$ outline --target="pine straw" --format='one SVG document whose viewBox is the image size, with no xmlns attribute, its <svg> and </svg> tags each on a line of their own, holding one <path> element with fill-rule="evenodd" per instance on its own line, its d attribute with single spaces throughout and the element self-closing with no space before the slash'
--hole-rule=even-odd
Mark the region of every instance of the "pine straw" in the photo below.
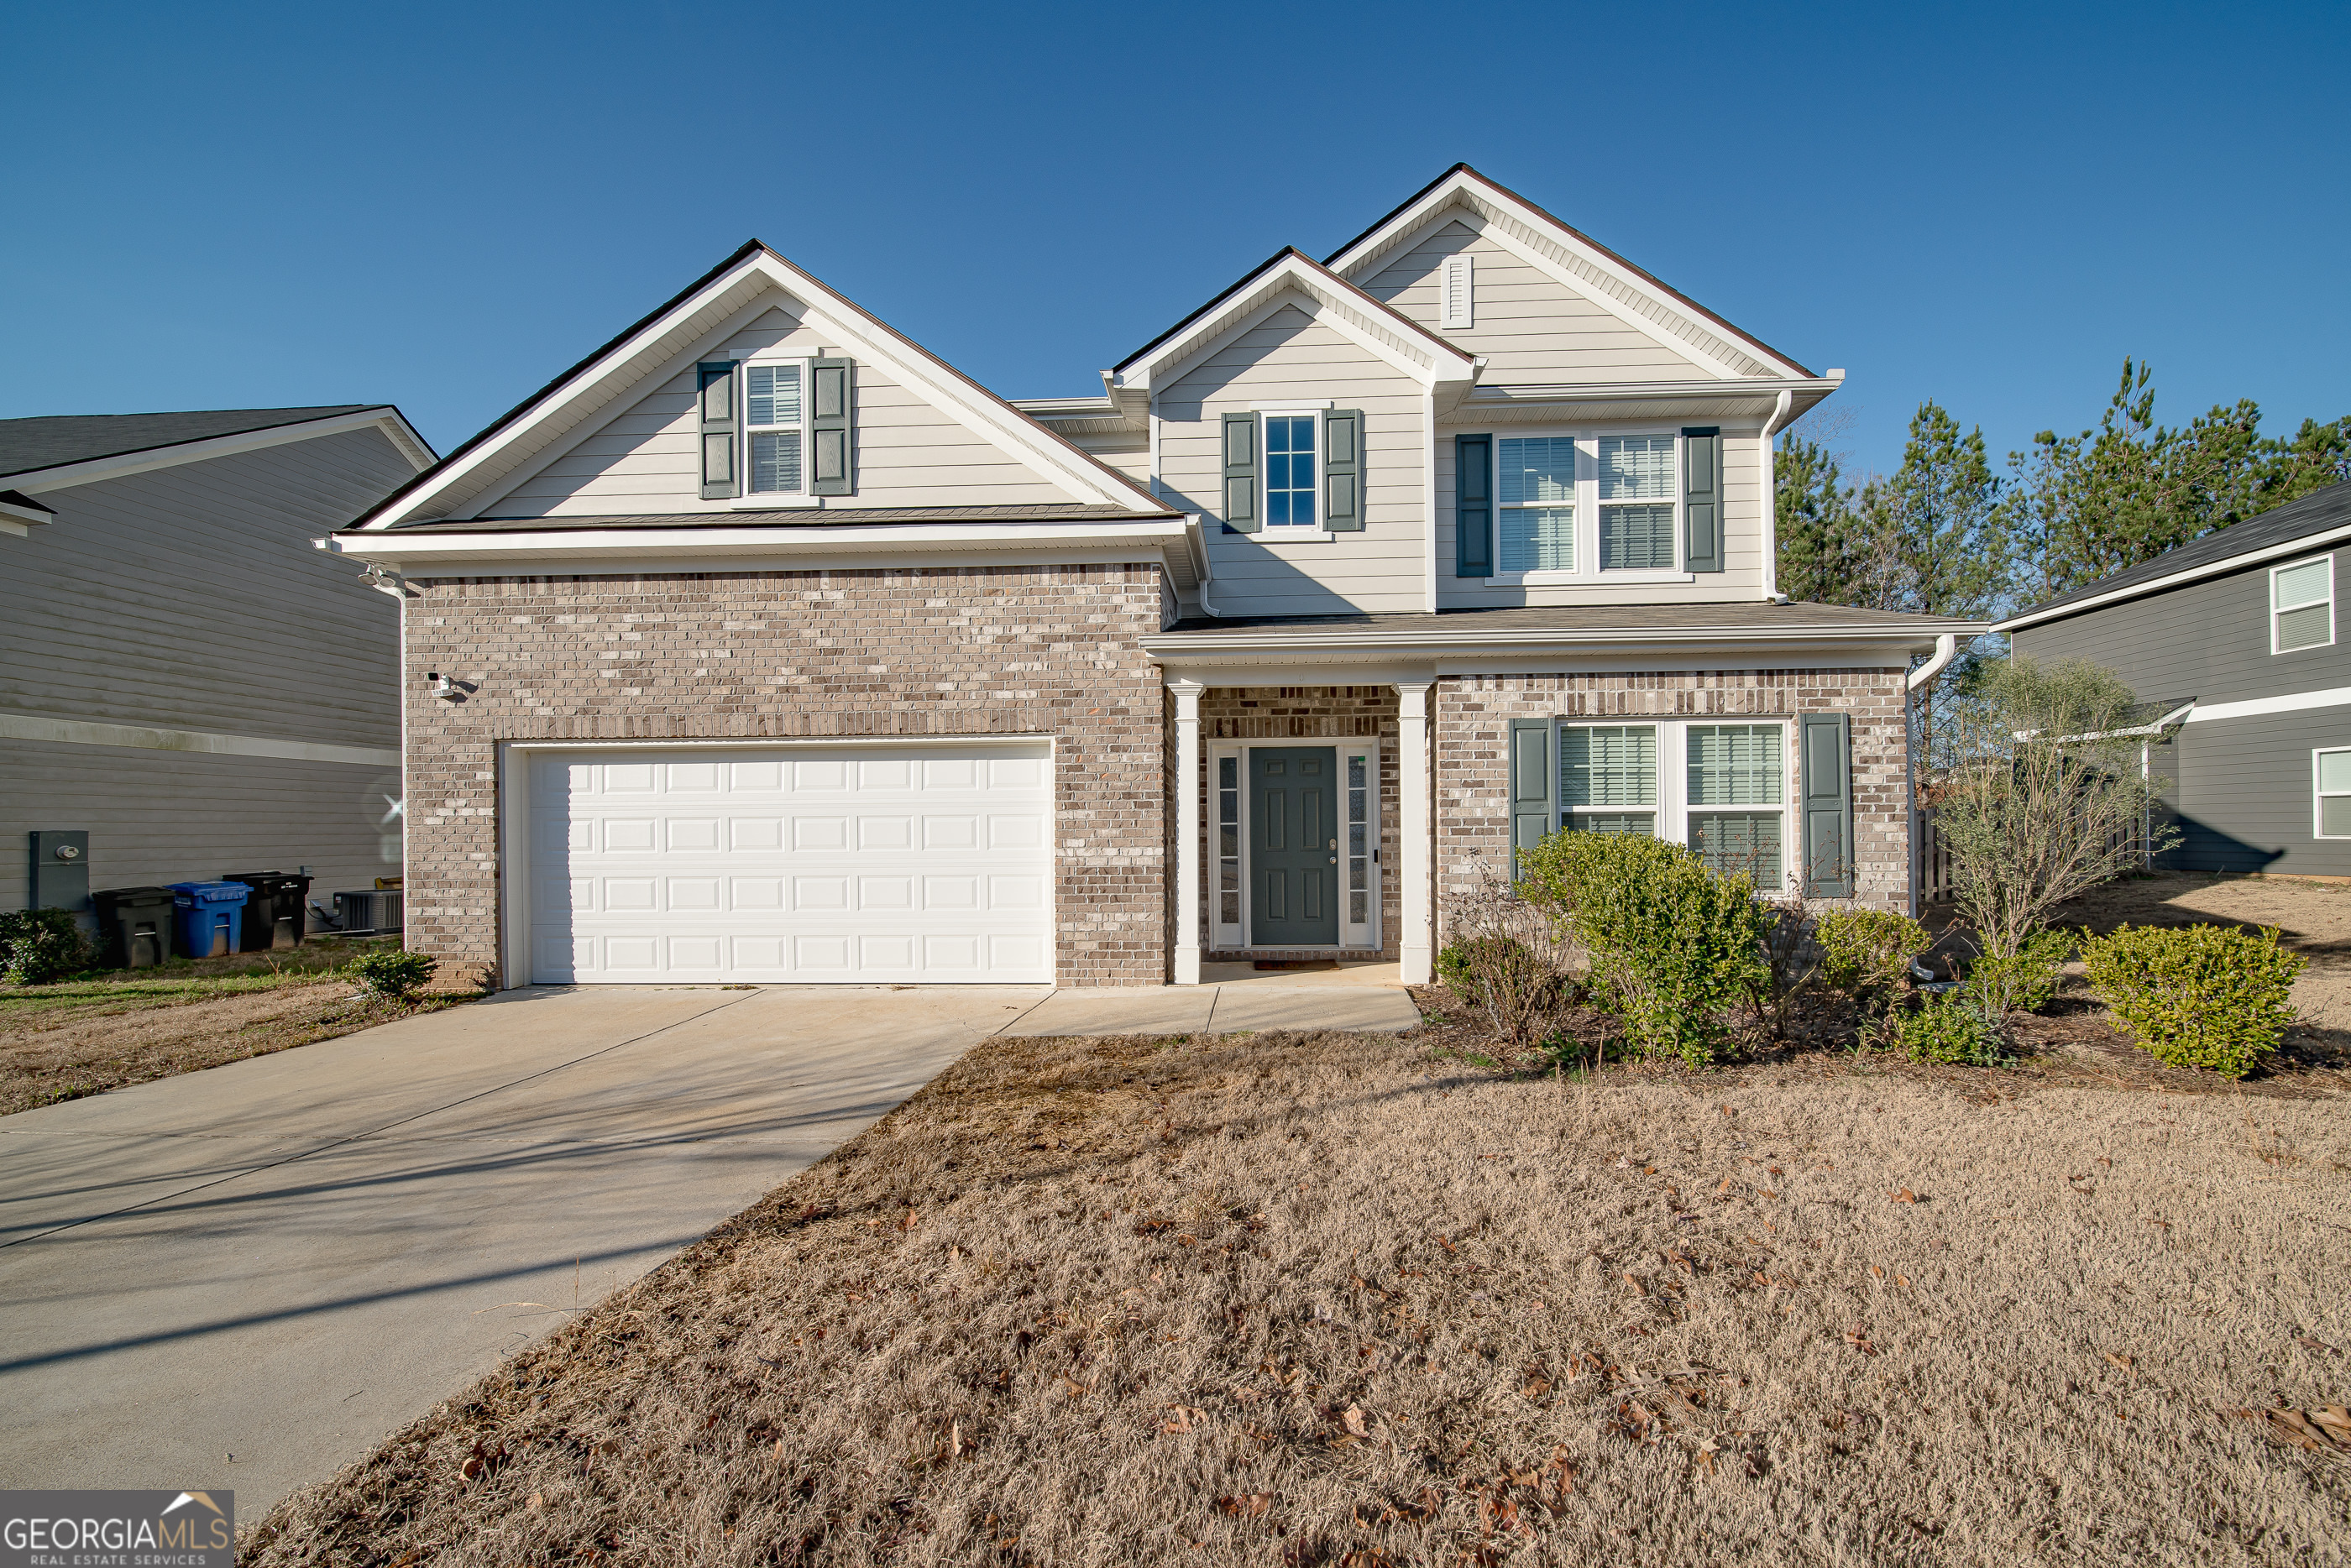
<svg viewBox="0 0 2351 1568">
<path fill-rule="evenodd" d="M 2351 1251 L 2351 1130 L 2340 1105 L 2056 1086 L 2001 1095 L 1906 1075 L 1603 1075 L 1594 1087 L 1461 1069 L 1408 1038 L 1267 1034 L 1180 1041 L 990 1041 L 840 1154 L 247 1532 L 247 1563 L 1355 1563 L 1533 1562 L 1918 1563 L 2343 1563 L 2351 1463 L 2276 1441 L 2241 1407 L 2341 1405 L 2351 1386 L 2346 1260 Z"/>
</svg>

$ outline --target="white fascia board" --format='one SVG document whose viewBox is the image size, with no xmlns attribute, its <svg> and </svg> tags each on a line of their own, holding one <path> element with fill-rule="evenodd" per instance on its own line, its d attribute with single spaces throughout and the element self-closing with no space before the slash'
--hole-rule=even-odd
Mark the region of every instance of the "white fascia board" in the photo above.
<svg viewBox="0 0 2351 1568">
<path fill-rule="evenodd" d="M 15 502 L 0 499 L 0 518 L 19 525 L 16 531 L 22 534 L 24 525 L 43 525 L 51 522 L 55 515 L 54 511 L 45 505 Z"/>
<path fill-rule="evenodd" d="M 1433 681 L 1438 673 L 1436 664 L 1426 661 L 1346 663 L 1343 679 L 1335 679 L 1332 664 L 1300 661 L 1199 661 L 1170 658 L 1154 660 L 1162 669 L 1163 683 L 1189 679 L 1209 688 L 1309 686 L 1329 684 L 1371 685 Z"/>
<path fill-rule="evenodd" d="M 973 551 L 1032 551 L 1044 557 L 1065 550 L 1130 549 L 1147 555 L 1175 550 L 1189 559 L 1192 548 L 1184 521 L 1162 519 L 1138 523 L 813 525 L 782 529 L 744 527 L 535 529 L 526 533 L 423 534 L 412 530 L 353 532 L 329 536 L 328 550 L 408 573 L 473 573 L 493 561 L 503 570 L 535 570 L 549 563 L 595 560 L 648 563 L 715 557 L 758 560 L 855 554 L 862 556 L 952 556 Z"/>
<path fill-rule="evenodd" d="M 1268 269 L 1243 293 L 1181 335 L 1155 348 L 1149 358 L 1124 371 L 1119 385 L 1140 391 L 1176 380 L 1233 336 L 1261 323 L 1293 289 L 1317 307 L 1308 312 L 1402 372 L 1426 384 L 1473 379 L 1472 357 L 1414 323 L 1379 321 L 1380 327 L 1407 341 L 1416 333 L 1425 363 L 1400 350 L 1364 325 L 1378 319 L 1361 301 L 1338 289 L 1301 257 L 1290 254 Z"/>
<path fill-rule="evenodd" d="M 1470 392 L 1461 405 L 1576 403 L 1652 399 L 1691 398 L 1717 399 L 1750 394 L 1769 406 L 1782 395 L 1825 397 L 1841 388 L 1840 381 L 1825 379 L 1730 378 L 1723 379 L 1590 383 L 1483 383 Z"/>
<path fill-rule="evenodd" d="M 1743 374 L 1656 320 L 1633 310 L 1604 290 L 1596 292 L 1541 254 L 1520 243 L 1501 226 L 1486 222 L 1489 212 L 1504 214 L 1551 241 L 1632 293 L 1653 300 L 1679 317 L 1686 311 L 1671 297 L 1658 297 L 1656 284 L 1630 271 L 1622 263 L 1488 182 L 1458 171 L 1402 213 L 1331 261 L 1331 269 L 1353 283 L 1356 272 L 1380 260 L 1450 208 L 1459 208 L 1473 229 L 1648 336 L 1656 337 L 1728 378 Z M 1790 377 L 1802 374 L 1800 368 L 1733 330 L 1740 350 Z"/>
<path fill-rule="evenodd" d="M 1890 664 L 1901 664 L 1909 654 L 1932 649 L 1936 635 L 1885 627 L 1849 628 L 1796 628 L 1777 634 L 1736 628 L 1711 628 L 1476 631 L 1345 631 L 1333 628 L 1281 632 L 1200 632 L 1146 635 L 1138 643 L 1153 659 L 1195 664 L 1282 659 L 1332 663 L 1416 659 L 1480 665 L 1498 657 L 1516 660 L 1544 654 L 1645 658 L 1677 648 L 1710 659 L 1740 648 L 1782 659 L 1799 649 L 1817 649 L 1847 659 L 1857 649 L 1875 647 L 1887 651 Z"/>
<path fill-rule="evenodd" d="M 388 439 L 419 472 L 432 465 L 432 450 L 393 407 L 381 405 L 350 413 L 78 462 L 0 478 L 0 486 L 36 495 L 82 484 L 380 426 Z"/>
<path fill-rule="evenodd" d="M 2262 698 L 2211 703 L 2194 703 L 2186 713 L 2182 722 L 2205 722 L 2316 710 L 2351 705 L 2351 687 L 2340 687 Z"/>
<path fill-rule="evenodd" d="M 2028 612 L 1993 624 L 1991 632 L 2007 634 L 2056 618 L 2061 618 L 2158 593 L 2203 579 L 2323 549 L 2351 538 L 2351 524 L 2343 524 L 2291 540 L 2258 548 L 2047 609 Z"/>
</svg>

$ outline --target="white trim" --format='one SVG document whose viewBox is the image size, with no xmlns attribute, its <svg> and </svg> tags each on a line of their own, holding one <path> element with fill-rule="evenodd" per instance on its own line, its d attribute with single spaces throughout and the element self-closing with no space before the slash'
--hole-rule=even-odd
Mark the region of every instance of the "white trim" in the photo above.
<svg viewBox="0 0 2351 1568">
<path fill-rule="evenodd" d="M 1202 842 L 1199 698 L 1205 687 L 1197 680 L 1174 677 L 1165 683 L 1176 701 L 1176 770 L 1179 781 L 1178 803 L 1176 942 L 1171 969 L 1173 984 L 1197 985 L 1200 981 L 1202 917 L 1206 892 L 1201 881 Z"/>
<path fill-rule="evenodd" d="M 1424 471 L 1423 487 L 1423 611 L 1433 614 L 1438 610 L 1439 577 L 1437 519 L 1437 446 L 1436 393 L 1433 388 L 1425 390 L 1422 401 L 1424 430 L 1424 444 L 1421 455 Z"/>
<path fill-rule="evenodd" d="M 776 353 L 751 354 L 737 364 L 739 424 L 742 451 L 739 465 L 741 499 L 735 504 L 738 507 L 758 504 L 762 500 L 779 504 L 821 504 L 821 498 L 810 494 L 810 433 L 814 356 Z M 754 425 L 751 421 L 749 382 L 753 369 L 791 366 L 798 378 L 798 421 L 791 424 Z M 799 488 L 789 491 L 758 491 L 752 488 L 754 463 L 751 442 L 760 434 L 795 433 L 799 439 Z"/>
<path fill-rule="evenodd" d="M 1993 623 L 1988 629 L 2004 635 L 2037 624 L 2163 591 L 2216 576 L 2249 569 L 2256 566 L 2351 541 L 2351 524 L 2342 524 L 2269 546 L 2259 548 L 2044 609 L 2031 611 Z"/>
<path fill-rule="evenodd" d="M 2184 722 L 2203 722 L 2351 705 L 2351 687 L 2340 687 L 2269 697 L 2208 704 L 2199 703 L 2187 714 Z"/>
<path fill-rule="evenodd" d="M 68 487 L 370 428 L 378 428 L 415 471 L 422 472 L 435 462 L 434 452 L 393 406 L 377 405 L 349 413 L 81 462 L 0 477 L 0 487 L 37 495 Z"/>
<path fill-rule="evenodd" d="M 2351 834 L 2328 835 L 2324 830 L 2323 802 L 2330 796 L 2340 798 L 2351 797 L 2351 791 L 2325 791 L 2322 787 L 2321 758 L 2329 754 L 2351 753 L 2351 747 L 2323 747 L 2311 750 L 2313 802 L 2312 834 L 2314 839 L 2326 840 L 2351 839 Z"/>
<path fill-rule="evenodd" d="M 1426 384 L 1472 380 L 1472 357 L 1409 318 L 1392 313 L 1353 285 L 1301 254 L 1289 252 L 1237 287 L 1229 297 L 1180 331 L 1115 369 L 1120 387 L 1135 391 L 1153 390 L 1178 380 L 1229 338 L 1263 322 L 1295 292 L 1305 299 L 1307 314 L 1337 330 L 1398 370 Z"/>
<path fill-rule="evenodd" d="M 2270 568 L 2267 575 L 2270 650 L 2273 657 L 2310 652 L 2333 646 L 2335 640 L 2335 579 L 2331 553 L 2283 563 Z M 2325 641 L 2303 645 L 2290 649 L 2280 648 L 2278 625 L 2283 615 L 2323 604 L 2327 609 L 2327 634 Z M 2314 565 L 2325 565 L 2325 596 L 2322 598 L 2300 601 L 2293 605 L 2280 605 L 2278 597 L 2281 574 Z"/>
<path fill-rule="evenodd" d="M 940 734 L 915 736 L 804 736 L 767 739 L 737 737 L 621 741 L 588 740 L 507 741 L 496 742 L 495 773 L 498 818 L 499 990 L 511 990 L 532 985 L 530 883 L 529 762 L 534 753 L 665 750 L 753 751 L 1022 745 L 1044 745 L 1049 782 L 1058 777 L 1059 742 L 1053 734 L 1022 733 L 989 734 Z M 1061 856 L 1059 843 L 1049 840 L 1046 879 L 1047 910 L 1046 929 L 1056 948 L 1050 958 L 1054 974 L 1060 975 L 1058 907 Z"/>
<path fill-rule="evenodd" d="M 1321 542 L 1332 538 L 1328 528 L 1322 469 L 1327 442 L 1322 413 L 1333 405 L 1326 404 L 1251 405 L 1258 420 L 1259 527 L 1254 534 L 1259 544 Z M 1311 524 L 1275 524 L 1270 520 L 1270 470 L 1272 455 L 1268 440 L 1268 421 L 1273 418 L 1303 419 L 1308 422 L 1314 443 L 1308 492 L 1315 520 Z M 1359 493 L 1369 488 L 1361 482 L 1367 465 L 1362 462 L 1363 445 L 1360 431 L 1358 434 Z"/>
<path fill-rule="evenodd" d="M 1474 255 L 1467 251 L 1446 256 L 1440 265 L 1439 281 L 1439 329 L 1445 331 L 1474 329 Z"/>
<path fill-rule="evenodd" d="M 1301 736 L 1223 741 L 1207 748 L 1207 766 L 1198 789 L 1178 805 L 1181 844 L 1195 847 L 1222 828 L 1220 763 L 1233 761 L 1237 780 L 1238 922 L 1222 920 L 1221 853 L 1203 855 L 1207 883 L 1193 908 L 1205 906 L 1212 951 L 1265 950 L 1355 953 L 1378 950 L 1382 944 L 1381 898 L 1385 869 L 1381 858 L 1380 742 L 1376 740 Z M 1249 754 L 1256 750 L 1321 750 L 1328 747 L 1334 756 L 1334 824 L 1340 846 L 1332 860 L 1338 871 L 1332 885 L 1334 927 L 1341 940 L 1332 944 L 1265 943 L 1251 940 L 1253 808 Z M 1344 767 L 1351 754 L 1364 756 L 1369 779 L 1366 806 L 1369 844 L 1368 919 L 1358 924 L 1346 916 L 1348 805 Z M 1182 826 L 1180 813 L 1184 803 L 1194 806 L 1194 823 L 1188 831 Z"/>
<path fill-rule="evenodd" d="M 0 712 L 0 739 L 256 757 L 375 767 L 399 767 L 402 760 L 398 749 L 352 746 L 162 728 L 65 720 L 29 714 Z"/>
<path fill-rule="evenodd" d="M 647 561 L 714 557 L 747 560 L 852 555 L 956 557 L 973 552 L 1124 549 L 1135 559 L 1173 551 L 1190 564 L 1186 524 L 1180 519 L 1098 519 L 1073 523 L 858 524 L 853 511 L 827 509 L 828 523 L 780 529 L 730 526 L 723 520 L 705 527 L 535 529 L 516 532 L 431 534 L 410 530 L 331 535 L 329 550 L 419 574 L 435 566 L 474 575 L 496 575 L 510 564 L 521 570 L 553 561 Z"/>
<path fill-rule="evenodd" d="M 1688 846 L 1692 816 L 1767 814 L 1771 804 L 1693 806 L 1687 797 L 1688 733 L 1693 727 L 1778 728 L 1782 733 L 1779 812 L 1782 817 L 1781 886 L 1762 892 L 1792 891 L 1802 850 L 1795 837 L 1802 826 L 1798 811 L 1796 726 L 1792 719 L 1762 715 L 1729 714 L 1689 716 L 1630 713 L 1555 719 L 1555 732 L 1570 729 L 1646 727 L 1656 731 L 1655 795 L 1653 826 L 1656 838 Z M 1551 783 L 1557 814 L 1563 818 L 1574 810 L 1564 802 L 1561 778 Z M 1584 807 L 1596 814 L 1644 810 L 1640 807 Z M 1554 734 L 1552 757 L 1563 760 L 1563 750 Z"/>
<path fill-rule="evenodd" d="M 0 500 L 0 524 L 9 532 L 20 536 L 26 536 L 30 526 L 47 525 L 55 516 L 55 510 L 37 503 Z"/>
<path fill-rule="evenodd" d="M 1399 930 L 1400 981 L 1405 985 L 1427 984 L 1433 976 L 1435 905 L 1431 880 L 1434 843 L 1433 801 L 1429 777 L 1430 755 L 1429 693 L 1433 681 L 1402 680 L 1395 683 L 1399 697 Z"/>
</svg>

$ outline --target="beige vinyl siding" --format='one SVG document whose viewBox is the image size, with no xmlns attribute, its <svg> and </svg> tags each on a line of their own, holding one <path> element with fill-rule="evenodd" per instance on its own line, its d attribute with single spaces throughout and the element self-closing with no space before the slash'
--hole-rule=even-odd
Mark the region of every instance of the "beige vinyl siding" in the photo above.
<svg viewBox="0 0 2351 1568">
<path fill-rule="evenodd" d="M 873 363 L 857 366 L 856 494 L 828 500 L 827 509 L 1063 503 L 1074 497 L 912 389 L 894 383 Z M 693 369 L 689 367 L 646 393 L 507 492 L 475 509 L 480 516 L 549 516 L 708 511 L 700 495 Z M 842 349 L 786 311 L 771 308 L 705 358 L 741 359 L 760 352 L 813 356 Z"/>
<path fill-rule="evenodd" d="M 1150 475 L 1149 437 L 1144 432 L 1120 432 L 1110 434 L 1074 434 L 1065 439 L 1126 477 L 1147 488 Z"/>
<path fill-rule="evenodd" d="M 1691 583 L 1632 584 L 1593 573 L 1591 585 L 1524 585 L 1513 580 L 1465 578 L 1455 576 L 1454 504 L 1455 486 L 1454 439 L 1457 434 L 1491 431 L 1498 441 L 1521 435 L 1561 433 L 1554 427 L 1439 423 L 1437 445 L 1437 587 L 1439 608 L 1551 606 L 1601 603 L 1633 604 L 1752 602 L 1762 597 L 1763 535 L 1762 493 L 1759 465 L 1762 449 L 1758 431 L 1723 431 L 1725 474 L 1725 571 L 1696 574 Z M 1646 421 L 1622 427 L 1626 433 L 1672 430 L 1679 427 Z M 1611 433 L 1608 426 L 1571 426 L 1579 439 Z"/>
<path fill-rule="evenodd" d="M 1286 303 L 1257 325 L 1233 337 L 1156 396 L 1160 431 L 1160 495 L 1168 504 L 1204 513 L 1204 535 L 1213 567 L 1208 597 L 1226 617 L 1411 610 L 1425 608 L 1424 520 L 1424 393 L 1419 383 L 1315 318 L 1307 304 Z M 1222 528 L 1221 414 L 1289 401 L 1364 410 L 1366 529 L 1311 542 L 1266 542 L 1261 535 L 1226 534 Z"/>
<path fill-rule="evenodd" d="M 379 430 L 368 428 L 49 491 L 39 497 L 57 516 L 23 538 L 0 538 L 0 711 L 72 720 L 392 749 L 399 745 L 396 694 L 397 605 L 359 580 L 361 564 L 315 549 L 310 541 L 347 524 L 416 472 Z"/>
<path fill-rule="evenodd" d="M 79 829 L 90 833 L 89 885 L 93 890 L 219 877 L 225 871 L 312 868 L 312 898 L 331 912 L 333 891 L 371 888 L 374 878 L 402 874 L 400 825 L 382 826 L 386 796 L 400 797 L 400 774 L 393 768 L 0 739 L 0 835 L 14 851 L 0 857 L 0 909 L 21 909 L 27 893 L 26 833 L 37 829 Z M 393 681 L 394 659 L 388 651 L 376 683 L 388 691 Z M 379 737 L 387 747 L 397 746 L 396 735 Z"/>
<path fill-rule="evenodd" d="M 1489 359 L 1480 379 L 1487 384 L 1639 381 L 1707 379 L 1714 374 L 1469 227 L 1457 217 L 1434 223 L 1362 285 L 1369 293 L 1434 332 L 1439 320 L 1438 277 L 1445 257 L 1466 253 L 1473 257 L 1473 327 L 1441 334 L 1462 350 Z"/>
</svg>

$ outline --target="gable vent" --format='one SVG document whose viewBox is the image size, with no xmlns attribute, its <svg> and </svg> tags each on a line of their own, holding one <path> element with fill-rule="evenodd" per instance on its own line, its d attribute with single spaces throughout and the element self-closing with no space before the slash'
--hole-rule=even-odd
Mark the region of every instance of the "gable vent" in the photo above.
<svg viewBox="0 0 2351 1568">
<path fill-rule="evenodd" d="M 1473 258 L 1466 254 L 1446 258 L 1442 265 L 1440 283 L 1440 330 L 1467 330 L 1472 327 L 1474 296 Z"/>
</svg>

